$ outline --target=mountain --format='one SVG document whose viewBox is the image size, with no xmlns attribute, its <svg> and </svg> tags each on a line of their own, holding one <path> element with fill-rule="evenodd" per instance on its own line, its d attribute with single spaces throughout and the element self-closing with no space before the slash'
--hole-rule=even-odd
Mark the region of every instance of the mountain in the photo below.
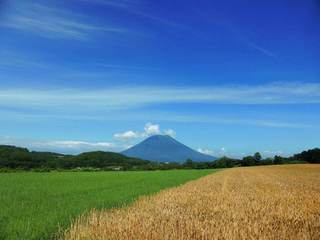
<svg viewBox="0 0 320 240">
<path fill-rule="evenodd" d="M 165 135 L 155 135 L 146 139 L 140 143 L 122 152 L 125 155 L 129 157 L 134 157 L 143 159 L 160 162 L 184 162 L 188 159 L 192 159 L 193 161 L 202 162 L 215 160 L 216 158 L 212 156 L 203 154 L 194 150 L 179 142 L 173 138 L 169 136 Z"/>
</svg>

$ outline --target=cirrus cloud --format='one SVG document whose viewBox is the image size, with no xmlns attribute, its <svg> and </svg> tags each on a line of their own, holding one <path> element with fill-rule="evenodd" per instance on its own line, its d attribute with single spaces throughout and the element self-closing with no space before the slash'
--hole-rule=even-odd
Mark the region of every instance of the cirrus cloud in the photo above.
<svg viewBox="0 0 320 240">
<path fill-rule="evenodd" d="M 15 6 L 8 16 L 0 23 L 0 27 L 14 29 L 14 30 L 28 32 L 45 38 L 58 39 L 87 40 L 89 39 L 91 35 L 96 34 L 106 33 L 114 35 L 119 34 L 126 34 L 130 32 L 129 30 L 121 27 L 111 25 L 102 27 L 92 21 L 89 17 L 56 8 L 38 3 L 30 3 L 27 5 L 23 3 L 16 2 Z"/>
<path fill-rule="evenodd" d="M 38 89 L 0 89 L 0 103 L 8 107 L 19 107 L 43 109 L 49 109 L 54 110 L 61 107 L 80 112 L 84 109 L 92 109 L 92 111 L 101 110 L 129 109 L 136 107 L 149 106 L 154 104 L 177 103 L 200 103 L 223 104 L 249 104 L 253 105 L 264 104 L 309 104 L 320 103 L 320 83 L 275 83 L 271 84 L 252 86 L 237 85 L 223 86 L 193 87 L 174 87 L 152 86 L 130 86 L 116 87 L 103 90 L 71 89 L 50 90 Z"/>
</svg>

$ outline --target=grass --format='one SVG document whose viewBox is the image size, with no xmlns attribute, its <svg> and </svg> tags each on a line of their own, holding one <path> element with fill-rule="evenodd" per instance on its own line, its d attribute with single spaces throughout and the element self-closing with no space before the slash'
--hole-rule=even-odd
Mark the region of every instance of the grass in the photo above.
<svg viewBox="0 0 320 240">
<path fill-rule="evenodd" d="M 0 203 L 1 207 L 0 216 L 0 239 L 48 239 L 53 238 L 60 228 L 64 229 L 68 227 L 75 218 L 84 213 L 92 209 L 105 209 L 117 207 L 130 203 L 139 196 L 154 193 L 162 189 L 175 186 L 211 173 L 214 170 L 172 170 L 170 171 L 128 172 L 67 172 L 45 173 L 4 173 L 0 174 Z"/>
<path fill-rule="evenodd" d="M 115 239 L 120 240 L 133 239 L 137 240 L 184 239 L 200 240 L 219 239 L 320 239 L 320 165 L 306 165 L 269 166 L 263 167 L 235 168 L 212 174 L 178 187 L 164 190 L 155 195 L 141 198 L 132 205 L 126 208 L 103 211 L 94 211 L 88 216 L 84 216 L 76 221 L 65 236 L 65 240 L 98 239 Z"/>
</svg>

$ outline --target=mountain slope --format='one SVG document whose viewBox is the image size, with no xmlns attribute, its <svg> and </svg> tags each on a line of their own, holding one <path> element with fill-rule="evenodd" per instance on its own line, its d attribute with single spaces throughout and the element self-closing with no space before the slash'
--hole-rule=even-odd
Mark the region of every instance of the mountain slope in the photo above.
<svg viewBox="0 0 320 240">
<path fill-rule="evenodd" d="M 189 159 L 200 162 L 203 161 L 211 161 L 216 159 L 215 157 L 203 154 L 194 150 L 179 142 L 173 138 L 169 136 L 165 135 L 155 135 L 146 139 L 140 143 L 122 152 L 125 155 L 131 157 L 135 157 L 148 160 L 160 162 L 183 162 Z"/>
</svg>

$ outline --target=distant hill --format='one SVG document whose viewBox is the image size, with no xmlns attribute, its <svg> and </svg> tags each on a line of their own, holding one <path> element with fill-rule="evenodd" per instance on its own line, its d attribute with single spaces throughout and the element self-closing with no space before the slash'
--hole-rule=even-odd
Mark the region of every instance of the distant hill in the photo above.
<svg viewBox="0 0 320 240">
<path fill-rule="evenodd" d="M 221 168 L 239 166 L 270 165 L 275 164 L 308 163 L 320 163 L 320 149 L 318 148 L 307 150 L 289 157 L 276 156 L 273 158 L 269 158 L 257 160 L 255 156 L 245 156 L 242 160 L 223 157 L 217 160 L 215 157 L 200 153 L 180 143 L 169 136 L 157 135 L 149 138 L 129 149 L 121 153 L 98 151 L 82 153 L 77 155 L 68 155 L 51 152 L 44 152 L 30 151 L 26 148 L 4 145 L 0 145 L 0 173 L 13 170 L 24 170 L 49 171 L 55 169 L 64 169 L 68 170 L 73 169 L 77 171 L 116 170 L 143 170 L 190 169 Z M 185 161 L 190 158 L 192 161 Z"/>
<path fill-rule="evenodd" d="M 96 151 L 94 152 L 88 152 L 80 154 L 74 157 L 74 162 L 75 160 L 76 164 L 82 167 L 87 167 L 94 166 L 100 168 L 102 168 L 110 166 L 137 166 L 146 164 L 151 163 L 148 161 L 139 159 L 125 156 L 119 153 L 111 152 Z"/>
<path fill-rule="evenodd" d="M 216 159 L 215 157 L 209 155 L 203 154 L 190 148 L 171 137 L 166 135 L 155 135 L 146 139 L 140 143 L 122 152 L 125 155 L 129 157 L 135 157 L 152 161 L 163 162 L 180 162 L 178 163 L 184 162 L 188 159 L 190 159 L 197 162 L 201 162 L 212 161 Z"/>
<path fill-rule="evenodd" d="M 44 168 L 57 169 L 62 168 L 60 169 L 85 168 L 105 168 L 120 167 L 123 169 L 131 169 L 136 167 L 150 164 L 150 161 L 143 160 L 135 158 L 125 156 L 119 153 L 98 151 L 92 152 L 83 153 L 78 155 L 67 155 L 55 153 L 47 152 L 40 152 L 32 151 L 32 152 L 25 148 L 16 147 L 14 146 L 0 145 L 0 168 L 10 168 L 14 169 L 19 168 L 23 169 Z"/>
</svg>

